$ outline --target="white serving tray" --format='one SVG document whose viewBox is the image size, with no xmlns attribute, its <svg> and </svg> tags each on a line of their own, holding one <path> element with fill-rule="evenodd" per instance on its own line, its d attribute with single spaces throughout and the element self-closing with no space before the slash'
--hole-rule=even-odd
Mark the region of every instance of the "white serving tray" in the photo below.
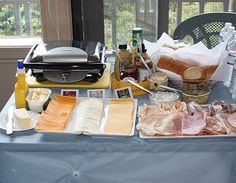
<svg viewBox="0 0 236 183">
<path fill-rule="evenodd" d="M 231 137 L 236 137 L 236 133 L 235 135 L 231 134 L 233 135 L 203 135 L 187 136 L 188 135 L 182 136 L 148 136 L 139 132 L 139 137 L 142 139 L 192 139 L 207 138 L 224 138 L 222 137 L 226 138 L 225 137 L 229 138 L 229 137 L 233 138 Z"/>
<path fill-rule="evenodd" d="M 135 124 L 137 112 L 137 107 L 138 103 L 137 99 L 132 99 L 134 102 L 134 107 L 133 120 L 133 124 L 132 129 L 130 134 L 105 134 L 104 131 L 105 122 L 108 114 L 109 102 L 111 98 L 105 98 L 107 99 L 103 99 L 104 103 L 103 114 L 100 122 L 99 133 L 91 133 L 80 131 L 82 132 L 76 132 L 73 130 L 75 123 L 77 114 L 73 111 L 72 112 L 69 119 L 66 127 L 64 130 L 65 131 L 38 131 L 36 132 L 43 133 L 53 133 L 70 134 L 81 135 L 81 134 L 85 135 L 94 136 L 118 136 L 129 137 L 134 135 L 135 128 Z M 79 97 L 76 105 L 79 105 L 80 101 L 85 98 L 83 97 Z"/>
<path fill-rule="evenodd" d="M 133 120 L 132 128 L 130 134 L 112 134 L 104 133 L 104 129 L 106 120 L 107 118 L 109 107 L 108 103 L 110 99 L 106 99 L 108 100 L 105 103 L 108 105 L 105 105 L 104 110 L 104 114 L 101 120 L 100 128 L 99 129 L 100 133 L 99 134 L 89 133 L 83 132 L 84 135 L 97 136 L 115 136 L 113 137 L 117 136 L 130 137 L 134 135 L 135 129 L 135 125 L 137 113 L 138 101 L 137 99 L 133 99 L 134 103 L 134 107 Z"/>
<path fill-rule="evenodd" d="M 164 136 L 152 136 L 146 135 L 141 132 L 138 131 L 139 135 L 140 138 L 143 139 L 191 139 L 208 138 L 221 138 L 225 137 L 229 138 L 236 137 L 236 134 L 222 135 L 192 135 L 174 136 L 175 135 L 166 136 L 168 135 Z M 143 106 L 139 106 L 138 109 L 138 111 L 140 111 L 142 107 Z M 236 104 L 232 104 L 230 105 L 236 106 Z"/>
</svg>

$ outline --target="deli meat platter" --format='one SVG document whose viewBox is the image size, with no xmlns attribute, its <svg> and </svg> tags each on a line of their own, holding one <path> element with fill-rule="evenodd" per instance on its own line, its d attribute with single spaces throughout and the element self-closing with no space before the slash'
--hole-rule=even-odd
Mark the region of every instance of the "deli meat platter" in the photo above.
<svg viewBox="0 0 236 183">
<path fill-rule="evenodd" d="M 137 99 L 127 99 L 105 98 L 107 99 L 99 98 L 93 98 L 81 97 L 77 98 L 73 97 L 55 96 L 50 102 L 47 108 L 40 116 L 36 125 L 35 130 L 36 132 L 45 133 L 64 133 L 75 134 L 80 135 L 80 134 L 96 136 L 125 136 L 129 137 L 134 135 L 135 127 L 135 123 L 137 112 Z"/>
<path fill-rule="evenodd" d="M 140 138 L 147 139 L 159 138 L 162 139 L 191 138 L 199 138 L 232 137 L 236 137 L 236 107 L 224 101 L 216 101 L 211 104 L 207 105 L 200 105 L 194 102 L 187 103 L 178 101 L 174 103 L 161 103 L 153 105 L 146 105 L 139 107 L 138 114 L 138 122 L 136 128 L 139 132 Z"/>
</svg>

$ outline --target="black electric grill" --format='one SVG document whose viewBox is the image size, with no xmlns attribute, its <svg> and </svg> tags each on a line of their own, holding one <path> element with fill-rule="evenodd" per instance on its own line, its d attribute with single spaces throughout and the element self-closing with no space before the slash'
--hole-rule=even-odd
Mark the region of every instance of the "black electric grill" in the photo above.
<svg viewBox="0 0 236 183">
<path fill-rule="evenodd" d="M 82 81 L 96 82 L 102 75 L 106 66 L 104 63 L 105 61 L 105 46 L 99 42 L 85 41 L 76 41 L 60 41 L 42 42 L 33 46 L 24 61 L 25 67 L 32 70 L 32 74 L 38 82 L 42 82 L 47 80 L 58 83 L 72 83 Z"/>
</svg>

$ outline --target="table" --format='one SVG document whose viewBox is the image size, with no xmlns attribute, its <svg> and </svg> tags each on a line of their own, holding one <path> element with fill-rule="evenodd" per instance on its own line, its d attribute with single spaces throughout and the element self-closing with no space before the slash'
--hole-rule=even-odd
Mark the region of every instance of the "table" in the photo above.
<svg viewBox="0 0 236 183">
<path fill-rule="evenodd" d="M 24 132 L 16 132 L 10 136 L 5 135 L 5 131 L 0 130 L 0 183 L 23 183 L 30 182 L 34 183 L 51 182 L 67 183 L 71 182 L 94 183 L 122 183 L 126 182 L 133 183 L 151 183 L 155 182 L 166 183 L 236 183 L 236 138 L 213 138 L 191 139 L 139 139 L 137 131 L 133 137 L 104 137 L 78 136 L 70 134 L 46 134 L 36 133 L 32 130 Z M 233 101 L 228 90 L 222 83 L 218 83 L 213 89 L 210 98 L 210 102 L 216 99 L 226 99 L 231 102 Z M 1 113 L 6 113 L 7 109 L 14 101 L 12 96 L 3 109 Z M 138 97 L 140 106 L 147 101 L 147 96 Z M 106 95 L 113 95 L 108 89 Z M 85 93 L 82 89 L 79 93 Z"/>
</svg>

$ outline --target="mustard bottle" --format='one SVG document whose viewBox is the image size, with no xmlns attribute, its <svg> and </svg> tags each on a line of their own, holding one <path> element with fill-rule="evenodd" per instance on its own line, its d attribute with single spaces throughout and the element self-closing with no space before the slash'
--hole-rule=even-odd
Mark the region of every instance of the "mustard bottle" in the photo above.
<svg viewBox="0 0 236 183">
<path fill-rule="evenodd" d="M 16 108 L 26 108 L 26 96 L 28 93 L 29 86 L 28 85 L 26 81 L 25 69 L 24 66 L 22 58 L 17 61 L 17 76 L 16 74 L 17 81 L 14 88 L 15 92 L 15 100 Z"/>
</svg>

